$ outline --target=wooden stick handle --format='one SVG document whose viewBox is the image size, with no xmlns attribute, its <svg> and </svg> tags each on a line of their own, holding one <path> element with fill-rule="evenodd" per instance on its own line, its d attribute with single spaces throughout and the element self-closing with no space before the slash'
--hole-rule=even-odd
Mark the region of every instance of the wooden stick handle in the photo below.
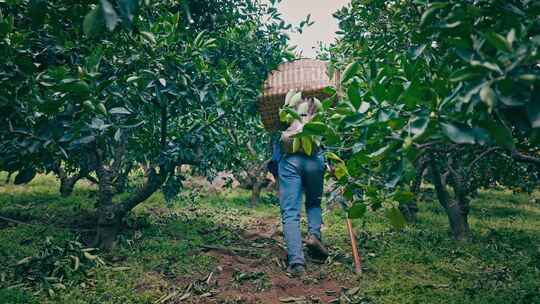
<svg viewBox="0 0 540 304">
<path fill-rule="evenodd" d="M 357 274 L 361 274 L 362 273 L 361 264 L 361 257 L 358 251 L 357 243 L 356 242 L 356 238 L 353 231 L 352 223 L 351 219 L 347 218 L 347 224 L 348 232 L 350 237 L 352 249 L 353 257 L 355 266 L 355 270 Z"/>
</svg>

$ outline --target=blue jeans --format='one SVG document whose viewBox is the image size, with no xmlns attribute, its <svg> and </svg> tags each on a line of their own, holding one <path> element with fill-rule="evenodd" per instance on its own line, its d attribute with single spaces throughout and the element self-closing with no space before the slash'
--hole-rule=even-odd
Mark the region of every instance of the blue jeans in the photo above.
<svg viewBox="0 0 540 304">
<path fill-rule="evenodd" d="M 304 190 L 306 198 L 305 203 L 308 222 L 308 232 L 321 240 L 322 209 L 321 211 L 321 198 L 323 191 L 323 180 L 325 167 L 324 162 L 324 156 L 320 153 L 310 156 L 299 154 L 283 155 L 279 161 L 278 173 L 279 177 L 279 195 L 284 236 L 287 248 L 289 265 L 298 264 L 305 264 L 300 226 L 302 195 Z"/>
</svg>

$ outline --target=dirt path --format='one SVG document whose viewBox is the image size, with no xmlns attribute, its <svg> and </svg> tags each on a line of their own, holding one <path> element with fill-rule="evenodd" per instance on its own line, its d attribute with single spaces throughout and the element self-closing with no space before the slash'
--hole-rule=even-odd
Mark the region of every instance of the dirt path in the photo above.
<svg viewBox="0 0 540 304">
<path fill-rule="evenodd" d="M 214 257 L 218 262 L 216 269 L 207 276 L 194 282 L 190 280 L 183 292 L 173 303 L 276 303 L 339 303 L 340 296 L 358 292 L 352 289 L 348 289 L 350 282 L 336 280 L 329 277 L 325 270 L 328 266 L 318 265 L 308 261 L 306 276 L 301 279 L 291 277 L 284 271 L 286 266 L 286 254 L 284 249 L 278 220 L 274 218 L 255 218 L 241 234 L 241 241 L 233 247 L 227 247 L 209 246 L 204 254 Z M 185 285 L 189 278 L 182 279 Z"/>
</svg>

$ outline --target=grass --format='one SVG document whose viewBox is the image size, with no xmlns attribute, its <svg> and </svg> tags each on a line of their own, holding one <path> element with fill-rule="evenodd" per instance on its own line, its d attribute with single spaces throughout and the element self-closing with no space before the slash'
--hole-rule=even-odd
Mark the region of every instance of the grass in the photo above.
<svg viewBox="0 0 540 304">
<path fill-rule="evenodd" d="M 161 194 L 156 194 L 133 212 L 114 252 L 98 254 L 106 261 L 106 266 L 92 268 L 83 282 L 66 282 L 65 290 L 57 289 L 54 296 L 49 296 L 40 284 L 30 284 L 16 275 L 14 265 L 20 260 L 41 251 L 46 237 L 50 237 L 59 244 L 69 240 L 87 241 L 92 233 L 85 230 L 93 227 L 91 208 L 96 193 L 88 183 L 78 186 L 72 196 L 65 198 L 59 196 L 57 183 L 52 176 L 40 176 L 26 186 L 0 185 L 0 215 L 20 220 L 30 225 L 8 224 L 0 219 L 0 303 L 153 303 L 176 286 L 190 279 L 203 277 L 216 267 L 216 259 L 200 253 L 204 244 L 227 246 L 239 241 L 238 230 L 255 218 L 279 217 L 279 210 L 275 205 L 261 204 L 255 208 L 249 208 L 249 193 L 226 190 L 216 194 L 186 195 L 171 204 L 166 204 Z M 393 231 L 384 216 L 378 213 L 371 213 L 364 219 L 354 221 L 363 257 L 364 273 L 360 279 L 351 274 L 350 249 L 344 223 L 344 213 L 338 209 L 325 211 L 324 237 L 335 253 L 345 257 L 340 261 L 325 266 L 331 276 L 360 287 L 363 303 L 540 303 L 540 195 L 513 194 L 508 191 L 484 191 L 472 204 L 470 223 L 474 235 L 470 243 L 457 243 L 448 237 L 446 216 L 435 202 L 428 199 L 420 203 L 419 222 L 400 231 Z"/>
</svg>

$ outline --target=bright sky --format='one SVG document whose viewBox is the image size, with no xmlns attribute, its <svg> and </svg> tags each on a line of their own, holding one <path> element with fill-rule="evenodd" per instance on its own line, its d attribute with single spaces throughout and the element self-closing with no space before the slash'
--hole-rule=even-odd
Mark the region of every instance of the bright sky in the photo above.
<svg viewBox="0 0 540 304">
<path fill-rule="evenodd" d="M 298 25 L 300 21 L 304 20 L 307 15 L 311 13 L 311 21 L 316 22 L 310 27 L 306 28 L 302 35 L 298 34 L 291 34 L 291 39 L 290 44 L 298 46 L 297 50 L 303 52 L 303 57 L 314 58 L 316 54 L 314 47 L 318 47 L 318 40 L 326 44 L 333 42 L 335 38 L 335 33 L 338 29 L 337 20 L 331 15 L 336 11 L 350 2 L 350 0 L 283 0 L 278 7 L 283 16 L 284 20 L 294 25 Z"/>
</svg>

